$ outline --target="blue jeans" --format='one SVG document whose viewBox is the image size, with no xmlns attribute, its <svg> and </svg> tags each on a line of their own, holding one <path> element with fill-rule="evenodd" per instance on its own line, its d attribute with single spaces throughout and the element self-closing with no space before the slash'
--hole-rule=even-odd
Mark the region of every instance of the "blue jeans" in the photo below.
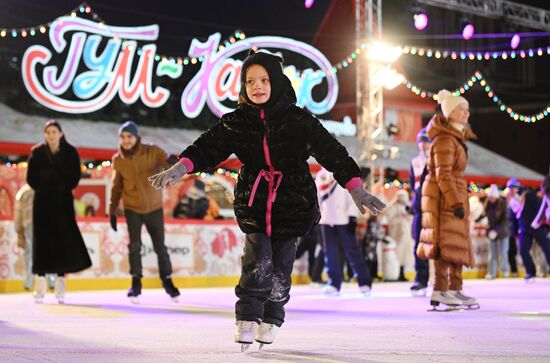
<svg viewBox="0 0 550 363">
<path fill-rule="evenodd" d="M 329 284 L 340 290 L 343 279 L 342 270 L 340 263 L 340 259 L 339 244 L 341 244 L 345 254 L 351 265 L 359 286 L 372 286 L 372 279 L 368 270 L 365 262 L 361 255 L 355 236 L 350 230 L 349 225 L 337 225 L 333 226 L 325 225 L 321 225 L 322 236 L 325 249 L 325 264 L 328 268 Z"/>
<path fill-rule="evenodd" d="M 500 270 L 505 276 L 509 275 L 510 271 L 510 267 L 508 259 L 509 241 L 509 237 L 504 238 L 490 241 L 489 245 L 490 249 L 489 253 L 488 270 L 488 274 L 492 277 L 496 277 L 497 271 L 497 265 L 500 260 Z"/>
</svg>

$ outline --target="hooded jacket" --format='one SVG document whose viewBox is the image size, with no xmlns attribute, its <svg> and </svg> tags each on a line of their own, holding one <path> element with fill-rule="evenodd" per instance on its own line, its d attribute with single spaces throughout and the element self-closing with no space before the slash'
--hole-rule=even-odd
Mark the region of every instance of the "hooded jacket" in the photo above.
<svg viewBox="0 0 550 363">
<path fill-rule="evenodd" d="M 469 231 L 469 208 L 467 188 L 467 184 L 464 174 L 467 163 L 467 150 L 466 141 L 476 137 L 468 126 L 463 134 L 449 125 L 441 115 L 435 115 L 428 124 L 428 135 L 432 141 L 428 163 L 428 174 L 422 187 L 422 228 L 417 253 L 418 257 L 425 259 L 439 257 L 448 262 L 469 266 L 473 266 L 474 261 L 471 241 Z M 464 208 L 465 214 L 464 218 L 454 217 L 453 210 L 460 207 Z"/>
<path fill-rule="evenodd" d="M 142 144 L 139 137 L 138 141 L 131 151 L 125 151 L 119 145 L 119 151 L 112 157 L 112 168 L 113 172 L 112 176 L 111 195 L 109 209 L 109 214 L 114 215 L 119 204 L 121 197 L 125 209 L 142 214 L 148 213 L 162 208 L 162 190 L 158 190 L 153 188 L 147 178 L 161 171 L 169 166 L 166 153 L 162 149 L 155 145 L 151 144 Z"/>
<path fill-rule="evenodd" d="M 315 157 L 319 163 L 334 174 L 335 178 L 342 187 L 352 178 L 360 176 L 360 171 L 356 163 L 348 154 L 346 150 L 321 124 L 317 118 L 295 105 L 296 97 L 289 79 L 283 75 L 280 64 L 278 68 L 268 65 L 267 69 L 270 79 L 277 78 L 278 82 L 271 82 L 272 96 L 266 105 L 256 105 L 250 102 L 246 96 L 244 84 L 241 84 L 241 102 L 236 111 L 224 114 L 218 123 L 198 138 L 194 143 L 181 153 L 180 157 L 189 158 L 194 164 L 193 172 L 200 171 L 214 167 L 234 153 L 244 165 L 240 171 L 235 192 L 234 210 L 240 229 L 245 233 L 264 233 L 269 236 L 291 238 L 305 235 L 319 220 L 320 216 L 315 184 L 311 175 L 307 161 L 310 156 Z M 260 59 L 253 62 L 244 61 L 243 68 L 250 66 Z M 279 82 L 281 89 L 277 89 Z"/>
</svg>

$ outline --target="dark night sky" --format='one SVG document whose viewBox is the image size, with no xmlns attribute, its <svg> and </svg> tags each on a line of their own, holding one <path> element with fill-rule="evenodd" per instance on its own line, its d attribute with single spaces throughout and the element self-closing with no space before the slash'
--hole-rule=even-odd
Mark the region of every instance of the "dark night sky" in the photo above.
<svg viewBox="0 0 550 363">
<path fill-rule="evenodd" d="M 310 43 L 330 4 L 331 0 L 317 0 L 311 9 L 304 9 L 303 0 L 169 1 L 89 0 L 88 4 L 109 24 L 135 26 L 155 23 L 160 25 L 160 36 L 156 43 L 160 54 L 179 56 L 187 54 L 191 38 L 203 39 L 215 32 L 221 32 L 223 39 L 239 28 L 249 36 L 262 35 L 281 35 Z M 404 67 L 412 81 L 428 89 L 451 88 L 462 81 L 477 68 L 484 73 L 498 95 L 508 104 L 527 114 L 537 112 L 550 101 L 550 57 L 512 62 L 505 62 L 459 64 L 455 62 L 441 62 L 434 66 L 421 60 L 408 57 L 404 63 Z M 550 118 L 528 125 L 510 119 L 507 115 L 495 111 L 494 105 L 480 92 L 475 90 L 467 95 L 472 105 L 472 127 L 479 137 L 478 143 L 507 157 L 542 173 L 546 173 L 550 159 Z M 0 28 L 32 26 L 50 21 L 79 5 L 80 1 L 60 0 L 0 0 Z M 412 27 L 409 11 L 411 0 L 384 0 L 384 35 L 395 36 L 402 43 L 434 46 L 474 47 L 480 45 L 473 42 L 444 43 L 428 38 L 418 39 L 419 32 Z M 449 18 L 450 12 L 431 8 L 430 27 L 422 34 L 450 33 Z M 504 20 L 486 22 L 484 18 L 474 18 L 474 22 L 482 29 L 495 29 L 494 32 L 512 31 Z M 29 44 L 18 40 L 2 39 L 0 43 L 0 52 L 23 52 Z M 520 1 L 524 3 L 550 9 L 550 1 Z M 521 44 L 550 45 L 549 36 Z M 519 31 L 537 31 L 520 27 Z M 342 59 L 330 59 L 334 64 Z M 340 2 L 349 2 L 353 0 L 336 0 Z"/>
</svg>

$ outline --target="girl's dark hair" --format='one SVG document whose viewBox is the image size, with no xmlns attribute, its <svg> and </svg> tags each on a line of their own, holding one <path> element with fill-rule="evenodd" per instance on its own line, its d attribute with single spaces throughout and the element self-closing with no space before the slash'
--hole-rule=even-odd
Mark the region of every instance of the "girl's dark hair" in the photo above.
<svg viewBox="0 0 550 363">
<path fill-rule="evenodd" d="M 55 127 L 56 128 L 63 134 L 60 140 L 60 143 L 67 143 L 67 141 L 65 138 L 65 136 L 61 127 L 60 123 L 53 119 L 50 119 L 45 123 L 43 131 L 46 132 L 47 128 L 51 126 Z"/>
</svg>

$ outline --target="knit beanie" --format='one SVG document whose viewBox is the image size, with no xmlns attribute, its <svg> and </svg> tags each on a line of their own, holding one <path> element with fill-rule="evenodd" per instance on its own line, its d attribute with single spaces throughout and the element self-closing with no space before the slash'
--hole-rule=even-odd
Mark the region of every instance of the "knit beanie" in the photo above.
<svg viewBox="0 0 550 363">
<path fill-rule="evenodd" d="M 135 136 L 137 138 L 139 135 L 138 127 L 136 123 L 132 121 L 128 121 L 126 122 L 120 126 L 118 133 L 119 137 L 120 136 L 122 132 L 128 132 Z"/>
<path fill-rule="evenodd" d="M 464 97 L 460 96 L 453 95 L 452 93 L 445 89 L 442 90 L 437 93 L 438 102 L 441 106 L 442 112 L 445 118 L 448 118 L 454 109 L 459 105 L 463 103 L 468 105 L 468 101 Z"/>
<path fill-rule="evenodd" d="M 243 62 L 241 70 L 241 86 L 240 95 L 249 103 L 253 103 L 248 97 L 246 93 L 246 88 L 245 86 L 247 69 L 254 64 L 262 65 L 266 70 L 268 74 L 271 87 L 271 94 L 266 106 L 271 106 L 277 101 L 283 90 L 284 86 L 284 77 L 286 77 L 283 73 L 283 57 L 264 50 L 255 51 L 251 49 L 247 58 Z"/>
<path fill-rule="evenodd" d="M 498 199 L 500 196 L 500 191 L 497 185 L 495 184 L 491 184 L 487 192 L 487 197 Z"/>
</svg>

